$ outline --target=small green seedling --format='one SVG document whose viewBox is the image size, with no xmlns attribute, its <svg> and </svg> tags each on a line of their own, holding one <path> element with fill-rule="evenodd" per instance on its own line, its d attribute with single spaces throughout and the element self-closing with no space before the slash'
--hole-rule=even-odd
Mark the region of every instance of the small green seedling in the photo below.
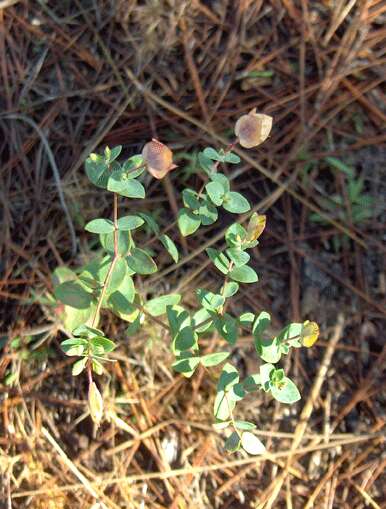
<svg viewBox="0 0 386 509">
<path fill-rule="evenodd" d="M 325 161 L 332 169 L 341 173 L 347 182 L 347 196 L 345 197 L 336 193 L 328 197 L 318 196 L 316 199 L 322 210 L 326 211 L 333 219 L 338 220 L 343 224 L 352 222 L 353 225 L 360 225 L 373 218 L 377 217 L 381 211 L 376 205 L 375 198 L 365 192 L 365 183 L 363 178 L 357 176 L 355 170 L 335 157 L 326 157 Z M 332 238 L 332 244 L 335 251 L 339 252 L 342 247 L 348 248 L 350 239 L 347 235 L 336 234 Z M 327 226 L 330 224 L 326 218 L 317 213 L 310 213 L 310 221 Z"/>
</svg>

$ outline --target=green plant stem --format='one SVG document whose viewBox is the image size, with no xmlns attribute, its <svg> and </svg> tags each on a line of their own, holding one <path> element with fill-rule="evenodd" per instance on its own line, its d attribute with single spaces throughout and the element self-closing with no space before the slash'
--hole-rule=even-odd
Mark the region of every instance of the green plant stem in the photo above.
<svg viewBox="0 0 386 509">
<path fill-rule="evenodd" d="M 119 255 L 118 254 L 118 196 L 115 192 L 113 195 L 114 204 L 113 205 L 114 212 L 113 210 L 114 232 L 114 255 L 108 271 L 104 280 L 102 290 L 98 299 L 97 306 L 93 318 L 92 323 L 92 327 L 95 327 L 96 321 L 98 317 L 111 275 L 113 271 Z"/>
<path fill-rule="evenodd" d="M 233 414 L 233 410 L 232 412 L 231 406 L 229 402 L 228 396 L 226 392 L 227 391 L 224 391 L 224 395 L 227 403 L 229 413 L 231 422 L 235 432 L 236 432 L 240 439 L 241 439 L 241 434 L 237 428 L 235 424 L 235 420 Z"/>
<path fill-rule="evenodd" d="M 220 293 L 223 297 L 225 290 L 225 288 L 229 278 L 228 279 L 228 275 L 226 275 Z M 222 316 L 224 314 L 227 302 L 225 302 L 221 312 Z M 229 273 L 232 270 L 234 263 L 232 260 L 229 266 Z"/>
<path fill-rule="evenodd" d="M 91 326 L 95 327 L 106 291 L 112 273 L 119 256 L 118 251 L 118 196 L 115 192 L 113 195 L 113 211 L 114 233 L 114 255 L 108 271 L 104 280 L 102 290 L 98 299 L 97 306 L 93 317 Z M 89 354 L 87 364 L 87 370 L 89 385 L 91 385 L 93 381 L 92 376 L 92 359 Z"/>
</svg>

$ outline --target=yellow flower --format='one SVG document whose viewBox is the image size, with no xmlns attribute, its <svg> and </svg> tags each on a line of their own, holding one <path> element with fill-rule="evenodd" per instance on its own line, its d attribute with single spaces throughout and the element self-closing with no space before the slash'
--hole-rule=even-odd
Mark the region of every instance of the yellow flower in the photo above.
<svg viewBox="0 0 386 509">
<path fill-rule="evenodd" d="M 250 148 L 258 146 L 266 140 L 271 130 L 273 118 L 271 116 L 264 114 L 257 114 L 255 108 L 247 114 L 240 117 L 237 121 L 235 127 L 235 133 L 238 138 L 240 145 L 245 148 Z"/>
<path fill-rule="evenodd" d="M 170 171 L 176 167 L 172 161 L 173 155 L 171 150 L 167 146 L 155 139 L 152 139 L 152 141 L 147 143 L 144 147 L 142 152 L 142 156 L 149 172 L 151 173 L 151 175 L 157 179 L 161 179 Z"/>
<path fill-rule="evenodd" d="M 319 327 L 317 323 L 315 322 L 305 321 L 303 325 L 302 336 L 302 342 L 305 347 L 312 347 L 315 342 L 317 341 L 319 334 Z"/>
</svg>

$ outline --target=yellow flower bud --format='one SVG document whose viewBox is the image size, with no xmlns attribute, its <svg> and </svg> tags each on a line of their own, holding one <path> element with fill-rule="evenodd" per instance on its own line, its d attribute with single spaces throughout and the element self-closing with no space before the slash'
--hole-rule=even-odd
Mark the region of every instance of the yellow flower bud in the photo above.
<svg viewBox="0 0 386 509">
<path fill-rule="evenodd" d="M 302 336 L 302 342 L 304 346 L 308 347 L 308 348 L 313 346 L 313 344 L 317 341 L 319 334 L 319 327 L 317 323 L 315 322 L 305 321 L 303 325 Z"/>
<path fill-rule="evenodd" d="M 152 139 L 152 141 L 147 143 L 144 147 L 142 152 L 142 156 L 149 172 L 151 173 L 151 175 L 157 179 L 161 179 L 170 171 L 176 167 L 172 161 L 173 155 L 171 150 L 167 146 L 155 139 Z"/>
<path fill-rule="evenodd" d="M 272 117 L 265 114 L 257 114 L 255 108 L 247 114 L 240 117 L 237 121 L 235 127 L 235 133 L 238 138 L 240 145 L 245 148 L 250 148 L 258 146 L 266 140 L 272 128 Z"/>
<path fill-rule="evenodd" d="M 99 426 L 103 416 L 103 400 L 101 395 L 95 383 L 96 382 L 91 382 L 89 386 L 88 397 L 88 404 L 91 417 L 94 423 Z"/>
</svg>

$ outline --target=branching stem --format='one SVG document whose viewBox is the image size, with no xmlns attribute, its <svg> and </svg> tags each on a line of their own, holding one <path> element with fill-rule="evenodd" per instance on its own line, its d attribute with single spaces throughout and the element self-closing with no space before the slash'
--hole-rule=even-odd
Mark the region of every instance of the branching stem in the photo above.
<svg viewBox="0 0 386 509">
<path fill-rule="evenodd" d="M 98 299 L 97 305 L 92 321 L 92 327 L 95 327 L 96 322 L 98 318 L 102 304 L 108 285 L 111 275 L 113 271 L 119 255 L 118 252 L 118 196 L 115 192 L 113 195 L 114 203 L 113 207 L 114 209 L 113 215 L 114 213 L 114 255 L 104 281 L 103 284 L 102 290 Z"/>
</svg>

